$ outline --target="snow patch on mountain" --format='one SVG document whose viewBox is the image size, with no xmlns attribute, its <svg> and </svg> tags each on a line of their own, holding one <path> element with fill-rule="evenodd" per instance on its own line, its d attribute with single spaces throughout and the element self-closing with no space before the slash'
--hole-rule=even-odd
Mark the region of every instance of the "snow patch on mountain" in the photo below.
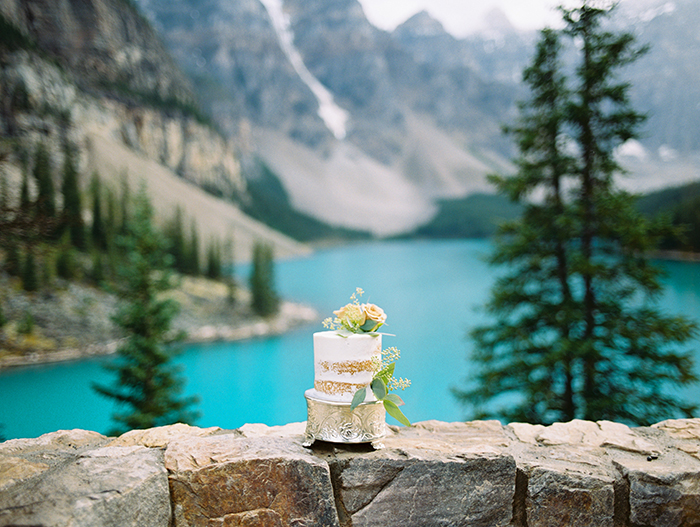
<svg viewBox="0 0 700 527">
<path fill-rule="evenodd" d="M 337 139 L 341 140 L 346 137 L 349 113 L 335 103 L 333 96 L 307 68 L 300 53 L 294 44 L 294 36 L 291 30 L 289 18 L 284 12 L 282 0 L 260 0 L 267 11 L 277 35 L 282 49 L 302 81 L 307 85 L 317 99 L 319 106 L 318 115 Z"/>
</svg>

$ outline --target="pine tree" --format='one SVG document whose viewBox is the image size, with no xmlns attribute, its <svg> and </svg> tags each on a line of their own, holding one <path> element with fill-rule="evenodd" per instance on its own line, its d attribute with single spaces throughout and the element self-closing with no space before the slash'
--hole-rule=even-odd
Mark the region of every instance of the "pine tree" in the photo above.
<svg viewBox="0 0 700 527">
<path fill-rule="evenodd" d="M 76 279 L 77 273 L 77 263 L 74 252 L 75 248 L 65 238 L 70 236 L 67 233 L 63 238 L 61 243 L 58 249 L 58 253 L 56 259 L 56 273 L 58 277 L 68 280 Z"/>
<path fill-rule="evenodd" d="M 93 200 L 92 213 L 92 219 L 91 236 L 93 245 L 99 250 L 103 251 L 107 249 L 108 244 L 106 230 L 102 213 L 102 196 L 101 181 L 98 174 L 94 172 L 92 182 L 92 196 Z"/>
<path fill-rule="evenodd" d="M 183 274 L 188 271 L 187 264 L 187 253 L 183 222 L 183 214 L 181 206 L 179 204 L 175 209 L 174 214 L 167 231 L 169 239 L 169 251 L 173 258 L 174 269 Z"/>
<path fill-rule="evenodd" d="M 170 269 L 170 260 L 165 251 L 165 241 L 152 225 L 153 210 L 143 187 L 137 195 L 134 204 L 133 215 L 128 234 L 120 238 L 120 245 L 126 261 L 120 268 L 120 293 L 122 304 L 115 318 L 116 323 L 127 333 L 126 342 L 118 349 L 119 361 L 109 368 L 117 373 L 117 381 L 111 386 L 94 386 L 98 392 L 121 403 L 126 408 L 113 416 L 121 431 L 130 429 L 155 427 L 179 422 L 192 423 L 196 418 L 196 413 L 189 408 L 196 402 L 196 398 L 181 396 L 184 381 L 179 376 L 179 370 L 171 364 L 173 350 L 168 339 L 172 321 L 179 307 L 174 301 L 162 298 L 162 293 L 173 287 Z"/>
<path fill-rule="evenodd" d="M 119 227 L 116 232 L 121 235 L 125 235 L 128 231 L 128 227 L 130 218 L 130 208 L 131 194 L 127 176 L 123 174 L 121 185 L 120 217 L 120 222 Z"/>
<path fill-rule="evenodd" d="M 48 151 L 45 145 L 40 142 L 37 147 L 35 155 L 34 169 L 33 174 L 37 184 L 38 193 L 36 204 L 36 210 L 38 215 L 45 218 L 52 218 L 56 215 L 55 194 L 55 190 L 51 164 Z"/>
<path fill-rule="evenodd" d="M 201 270 L 199 254 L 199 238 L 195 221 L 193 220 L 191 224 L 189 245 L 187 251 L 187 273 L 193 276 L 198 276 L 201 274 Z"/>
<path fill-rule="evenodd" d="M 493 179 L 501 192 L 526 206 L 522 220 L 503 226 L 491 263 L 508 266 L 508 273 L 497 279 L 487 310 L 497 321 L 472 332 L 475 342 L 474 362 L 478 366 L 473 389 L 457 393 L 464 402 L 474 406 L 478 417 L 493 416 L 511 420 L 548 423 L 576 418 L 647 423 L 677 415 L 690 415 L 694 408 L 667 393 L 670 385 L 685 385 L 694 380 L 690 355 L 677 347 L 693 336 L 695 327 L 682 317 L 665 316 L 654 305 L 661 291 L 660 272 L 645 257 L 668 231 L 667 224 L 645 220 L 636 210 L 633 197 L 615 187 L 613 176 L 621 171 L 614 158 L 614 149 L 635 136 L 644 117 L 632 109 L 628 97 L 629 85 L 617 80 L 620 68 L 639 57 L 643 49 L 634 47 L 633 35 L 609 33 L 600 26 L 610 10 L 595 8 L 585 2 L 581 7 L 563 11 L 564 31 L 543 31 L 532 65 L 523 73 L 532 98 L 520 107 L 520 123 L 510 131 L 518 143 L 517 175 Z M 564 76 L 559 43 L 565 36 L 579 46 L 575 52 L 581 57 L 572 82 Z M 497 398 L 509 392 L 518 400 L 510 407 L 496 407 Z M 545 195 L 543 201 L 535 203 L 526 199 L 536 193 Z"/>
<path fill-rule="evenodd" d="M 82 202 L 78 182 L 78 174 L 73 157 L 73 152 L 71 148 L 66 148 L 64 157 L 62 191 L 63 201 L 62 222 L 64 227 L 68 229 L 71 244 L 79 250 L 84 250 L 86 247 L 85 230 L 82 213 Z"/>
<path fill-rule="evenodd" d="M 33 247 L 29 246 L 27 250 L 21 276 L 22 286 L 25 291 L 34 292 L 39 289 L 39 280 L 38 280 L 36 264 Z"/>
<path fill-rule="evenodd" d="M 22 268 L 19 246 L 15 237 L 10 237 L 7 241 L 5 249 L 5 255 L 4 268 L 7 273 L 12 276 L 20 276 Z"/>
<path fill-rule="evenodd" d="M 223 267 L 222 271 L 228 291 L 227 298 L 229 305 L 233 306 L 236 302 L 236 288 L 235 273 L 234 250 L 233 238 L 228 238 L 224 246 Z"/>
<path fill-rule="evenodd" d="M 20 193 L 20 199 L 19 210 L 24 214 L 28 214 L 31 209 L 31 200 L 29 188 L 29 184 L 28 177 L 26 169 L 22 170 L 22 181 Z"/>
<path fill-rule="evenodd" d="M 207 277 L 213 280 L 219 280 L 222 276 L 222 257 L 220 244 L 215 240 L 211 240 L 207 248 L 207 258 L 206 271 L 205 273 Z"/>
<path fill-rule="evenodd" d="M 279 310 L 279 298 L 275 290 L 274 277 L 274 260 L 272 247 L 266 244 L 260 242 L 256 242 L 253 249 L 253 265 L 250 276 L 251 306 L 253 310 L 257 315 L 265 317 L 273 315 Z"/>
</svg>

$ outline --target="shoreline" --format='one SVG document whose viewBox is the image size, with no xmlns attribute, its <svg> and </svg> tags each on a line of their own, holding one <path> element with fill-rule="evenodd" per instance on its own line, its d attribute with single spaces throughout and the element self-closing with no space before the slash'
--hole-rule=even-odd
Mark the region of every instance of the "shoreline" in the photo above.
<svg viewBox="0 0 700 527">
<path fill-rule="evenodd" d="M 666 251 L 655 251 L 651 256 L 653 259 L 671 261 L 689 262 L 696 263 L 700 262 L 700 253 L 698 253 L 683 251 L 668 250 Z"/>
<path fill-rule="evenodd" d="M 268 319 L 254 318 L 235 325 L 220 324 L 202 325 L 188 329 L 183 344 L 195 344 L 213 342 L 234 342 L 283 334 L 299 327 L 319 321 L 319 316 L 316 310 L 306 305 L 284 301 L 280 305 L 280 310 L 278 314 Z M 78 348 L 69 348 L 50 350 L 36 350 L 21 354 L 0 355 L 0 373 L 16 368 L 54 364 L 112 355 L 116 353 L 119 345 L 125 339 L 118 339 L 104 342 L 94 343 Z"/>
</svg>

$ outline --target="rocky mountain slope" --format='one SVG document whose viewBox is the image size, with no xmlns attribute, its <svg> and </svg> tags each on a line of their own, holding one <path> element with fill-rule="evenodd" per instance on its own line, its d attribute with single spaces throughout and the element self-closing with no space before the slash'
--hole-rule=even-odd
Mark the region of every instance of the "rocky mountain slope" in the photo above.
<svg viewBox="0 0 700 527">
<path fill-rule="evenodd" d="M 237 139 L 241 148 L 261 157 L 280 178 L 294 206 L 331 224 L 369 230 L 381 235 L 405 231 L 426 221 L 435 212 L 434 199 L 446 195 L 458 195 L 487 188 L 483 178 L 487 172 L 507 166 L 496 120 L 484 117 L 493 108 L 479 104 L 495 92 L 481 93 L 482 85 L 463 70 L 445 76 L 418 62 L 388 34 L 369 24 L 357 0 L 308 1 L 250 0 L 139 0 L 139 4 L 195 83 L 203 101 L 209 101 L 217 122 Z M 473 80 L 475 88 L 454 101 L 446 97 L 446 91 Z M 426 90 L 422 79 L 431 80 L 431 90 Z M 482 126 L 464 126 L 465 121 L 474 124 L 481 122 Z"/>
<path fill-rule="evenodd" d="M 12 154 L 2 166 L 13 200 L 17 197 L 23 161 L 30 158 L 39 141 L 47 145 L 56 172 L 60 169 L 66 147 L 76 152 L 83 185 L 87 185 L 90 175 L 95 171 L 115 190 L 125 177 L 135 189 L 144 181 L 163 219 L 169 219 L 175 206 L 181 204 L 187 215 L 195 221 L 204 240 L 213 236 L 234 238 L 238 258 L 247 258 L 255 239 L 267 240 L 276 245 L 278 255 L 301 254 L 306 248 L 243 215 L 231 200 L 244 198 L 246 189 L 235 147 L 198 109 L 195 91 L 149 24 L 129 0 L 1 0 L 0 10 L 5 28 L 0 60 L 0 134 Z M 19 31 L 21 38 L 11 41 L 8 34 Z"/>
<path fill-rule="evenodd" d="M 234 137 L 242 151 L 258 156 L 278 175 L 294 206 L 329 223 L 386 234 L 408 231 L 434 215 L 436 201 L 490 190 L 483 177 L 491 171 L 510 171 L 511 145 L 500 134 L 500 126 L 513 121 L 516 100 L 524 96 L 519 75 L 529 59 L 537 34 L 516 31 L 498 11 L 491 14 L 484 32 L 459 40 L 426 13 L 419 13 L 390 33 L 370 25 L 358 0 L 135 0 L 160 33 L 223 129 Z M 681 113 L 680 108 L 694 108 L 700 101 L 695 89 L 695 39 L 691 29 L 697 7 L 692 0 L 623 2 L 615 23 L 638 33 L 641 41 L 652 43 L 652 53 L 630 69 L 637 108 L 652 111 L 647 138 L 620 151 L 625 164 L 637 177 L 624 183 L 636 191 L 697 178 L 696 132 L 679 125 L 694 122 L 694 110 Z M 677 53 L 682 47 L 691 51 L 690 55 Z"/>
</svg>

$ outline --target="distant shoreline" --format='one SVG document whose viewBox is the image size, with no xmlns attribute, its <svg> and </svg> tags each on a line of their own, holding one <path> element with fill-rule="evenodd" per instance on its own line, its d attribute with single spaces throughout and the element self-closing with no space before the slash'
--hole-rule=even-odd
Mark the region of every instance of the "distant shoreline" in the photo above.
<svg viewBox="0 0 700 527">
<path fill-rule="evenodd" d="M 694 262 L 700 262 L 700 253 L 689 252 L 683 251 L 656 251 L 651 254 L 651 258 L 655 259 L 675 261 Z"/>
<path fill-rule="evenodd" d="M 290 302 L 282 302 L 278 314 L 268 319 L 256 318 L 241 324 L 233 325 L 203 325 L 188 331 L 184 344 L 214 342 L 233 342 L 282 334 L 301 326 L 319 321 L 318 313 L 311 307 Z M 14 354 L 0 355 L 0 372 L 22 367 L 54 364 L 112 355 L 116 353 L 123 339 L 91 344 L 80 348 L 71 348 L 52 350 L 31 351 L 24 354 Z"/>
</svg>

